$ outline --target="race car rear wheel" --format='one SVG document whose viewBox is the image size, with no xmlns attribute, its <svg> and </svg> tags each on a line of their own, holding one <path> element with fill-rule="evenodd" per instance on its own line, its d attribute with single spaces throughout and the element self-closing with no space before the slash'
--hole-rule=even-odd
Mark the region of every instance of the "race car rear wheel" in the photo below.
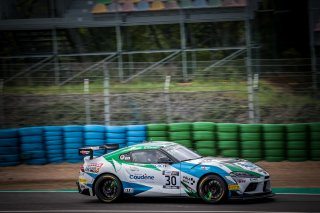
<svg viewBox="0 0 320 213">
<path fill-rule="evenodd" d="M 108 203 L 116 201 L 121 196 L 122 192 L 122 185 L 119 179 L 113 175 L 109 174 L 105 174 L 101 176 L 100 176 L 96 182 L 95 187 L 95 193 L 99 200 L 103 202 Z"/>
<path fill-rule="evenodd" d="M 205 202 L 212 203 L 216 203 L 220 202 L 226 198 L 227 192 L 227 188 L 225 183 L 222 179 L 222 178 L 216 175 L 209 175 L 205 177 L 200 181 L 198 189 L 199 195 Z"/>
</svg>

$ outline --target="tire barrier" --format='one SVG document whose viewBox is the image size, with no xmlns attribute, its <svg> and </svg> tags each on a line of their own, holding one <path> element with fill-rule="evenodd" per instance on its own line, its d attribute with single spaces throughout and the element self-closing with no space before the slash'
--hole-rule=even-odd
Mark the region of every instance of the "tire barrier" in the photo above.
<svg viewBox="0 0 320 213">
<path fill-rule="evenodd" d="M 148 141 L 168 141 L 168 125 L 166 124 L 147 124 L 147 137 Z"/>
<path fill-rule="evenodd" d="M 192 129 L 194 145 L 194 149 L 201 155 L 206 156 L 217 156 L 218 152 L 217 147 L 216 134 L 215 132 L 216 124 L 212 122 L 194 122 L 192 125 Z"/>
<path fill-rule="evenodd" d="M 188 148 L 193 148 L 192 135 L 192 131 L 191 133 L 192 127 L 192 123 L 170 123 L 169 125 L 168 123 L 169 134 L 168 132 L 169 138 L 169 140 L 177 143 L 187 147 Z"/>
<path fill-rule="evenodd" d="M 220 153 L 223 157 L 240 157 L 240 152 L 239 135 L 238 130 L 239 132 L 239 124 L 231 123 L 217 123 L 216 126 L 218 146 Z"/>
<path fill-rule="evenodd" d="M 286 158 L 286 153 L 285 148 L 286 150 L 285 144 L 286 146 L 285 130 L 285 126 L 281 124 L 263 124 L 262 127 L 262 136 L 264 155 L 264 159 L 267 161 L 271 162 L 275 162 L 284 161 Z"/>
<path fill-rule="evenodd" d="M 312 123 L 314 124 L 309 124 L 309 128 L 310 142 L 310 160 L 320 161 L 320 123 Z"/>
<path fill-rule="evenodd" d="M 306 140 L 307 142 L 307 129 L 308 125 L 306 124 L 287 124 L 286 126 L 285 124 L 286 134 L 286 150 L 287 160 L 292 161 L 306 161 L 308 158 L 308 154 L 307 145 Z"/>
<path fill-rule="evenodd" d="M 43 133 L 44 131 L 43 127 L 27 127 L 25 128 L 21 128 L 19 129 L 20 141 L 20 154 L 22 162 L 26 164 L 33 165 L 43 165 L 48 163 L 46 155 L 46 152 Z"/>
<path fill-rule="evenodd" d="M 120 149 L 124 147 L 127 146 L 127 135 L 126 137 L 127 127 L 125 126 L 107 126 L 106 129 L 106 134 L 105 132 L 106 140 L 106 144 L 118 144 Z M 109 152 L 108 150 L 107 152 Z"/>
<path fill-rule="evenodd" d="M 142 143 L 144 141 L 172 141 L 193 149 L 203 156 L 217 156 L 243 158 L 253 161 L 264 160 L 272 162 L 288 160 L 291 161 L 320 160 L 320 122 L 316 123 L 294 124 L 247 124 L 225 123 L 201 122 L 195 122 L 193 123 L 177 123 L 117 126 L 87 125 L 83 126 L 79 125 L 32 127 L 16 129 L 0 129 L 0 167 L 18 165 L 22 163 L 34 165 L 42 165 L 48 163 L 59 163 L 63 162 L 76 163 L 83 161 L 83 157 L 78 155 L 78 148 L 86 146 L 96 146 L 104 144 L 119 144 L 120 148 L 130 145 Z M 105 152 L 95 152 L 95 155 L 101 155 Z"/>
<path fill-rule="evenodd" d="M 262 142 L 261 125 L 259 124 L 240 124 L 239 127 L 240 148 L 241 152 L 241 157 L 250 161 L 254 162 L 259 161 L 263 159 L 262 152 Z"/>
<path fill-rule="evenodd" d="M 19 154 L 19 138 L 18 129 L 4 129 L 0 130 L 0 167 L 7 166 L 12 166 L 19 165 L 21 162 Z"/>
<path fill-rule="evenodd" d="M 84 146 L 88 147 L 93 146 L 98 146 L 102 145 L 106 143 L 106 127 L 102 125 L 85 125 L 84 128 Z M 100 156 L 104 154 L 106 154 L 105 150 L 98 150 L 100 151 L 95 151 L 95 156 Z"/>
<path fill-rule="evenodd" d="M 46 151 L 46 155 L 48 162 L 49 163 L 62 163 L 64 160 L 64 148 L 63 143 L 64 145 L 63 134 L 63 127 L 59 126 L 48 126 L 43 128 L 44 132 L 43 131 L 45 146 Z"/>
<path fill-rule="evenodd" d="M 145 125 L 128 125 L 127 128 L 126 136 L 127 144 L 128 146 L 138 144 L 143 142 L 147 140 L 147 126 Z"/>
<path fill-rule="evenodd" d="M 78 155 L 78 148 L 80 148 L 84 146 L 84 127 L 79 125 L 68 125 L 70 126 L 65 126 L 63 127 L 64 145 L 64 158 L 66 162 L 71 163 L 77 163 L 82 161 L 83 157 Z"/>
</svg>

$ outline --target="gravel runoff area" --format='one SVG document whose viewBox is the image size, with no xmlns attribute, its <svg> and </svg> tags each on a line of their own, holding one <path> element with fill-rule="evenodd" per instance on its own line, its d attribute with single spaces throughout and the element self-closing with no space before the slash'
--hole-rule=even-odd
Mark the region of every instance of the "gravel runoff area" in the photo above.
<svg viewBox="0 0 320 213">
<path fill-rule="evenodd" d="M 78 177 L 79 168 L 81 164 L 69 164 L 65 163 L 53 165 L 55 164 L 41 166 L 21 165 L 13 167 L 0 167 L 0 190 L 43 190 L 66 189 L 76 189 L 75 183 Z M 272 180 L 272 186 L 275 188 L 320 188 L 320 161 L 292 162 L 266 162 L 262 161 L 256 163 L 270 173 Z"/>
</svg>

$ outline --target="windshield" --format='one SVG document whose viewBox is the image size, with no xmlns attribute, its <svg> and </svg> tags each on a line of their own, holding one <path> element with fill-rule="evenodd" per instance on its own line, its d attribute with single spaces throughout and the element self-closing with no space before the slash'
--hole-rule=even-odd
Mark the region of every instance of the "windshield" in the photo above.
<svg viewBox="0 0 320 213">
<path fill-rule="evenodd" d="M 198 154 L 185 147 L 178 145 L 171 145 L 173 146 L 164 147 L 163 150 L 165 151 L 173 157 L 179 161 L 184 161 L 196 159 L 203 157 Z"/>
</svg>

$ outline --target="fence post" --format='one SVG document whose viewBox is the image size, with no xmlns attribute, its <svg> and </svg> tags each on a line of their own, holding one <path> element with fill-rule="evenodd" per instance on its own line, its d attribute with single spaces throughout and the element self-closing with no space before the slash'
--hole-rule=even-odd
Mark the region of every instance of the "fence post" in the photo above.
<svg viewBox="0 0 320 213">
<path fill-rule="evenodd" d="M 3 93 L 4 79 L 0 79 L 0 127 L 4 128 L 5 121 L 4 112 L 4 108 L 3 103 L 4 105 L 3 97 Z"/>
<path fill-rule="evenodd" d="M 187 82 L 188 78 L 187 63 L 186 43 L 186 36 L 185 25 L 183 21 L 184 20 L 181 20 L 180 25 L 180 46 L 182 53 L 182 66 L 183 82 Z"/>
<path fill-rule="evenodd" d="M 85 108 L 86 120 L 86 124 L 90 124 L 91 122 L 91 116 L 90 99 L 90 94 L 89 94 L 90 92 L 89 79 L 84 79 L 84 88 L 85 104 Z"/>
<path fill-rule="evenodd" d="M 252 68 L 252 51 L 251 47 L 252 43 L 251 36 L 251 28 L 250 17 L 251 5 L 252 1 L 248 1 L 247 4 L 246 10 L 245 29 L 246 42 L 247 54 L 245 60 L 247 72 L 248 96 L 248 109 L 249 123 L 254 123 L 255 121 L 255 117 L 254 100 L 254 96 Z"/>
<path fill-rule="evenodd" d="M 110 89 L 109 76 L 109 72 L 106 61 L 104 64 L 103 62 L 104 79 L 104 114 L 105 124 L 106 126 L 110 125 Z"/>
<path fill-rule="evenodd" d="M 122 48 L 123 50 L 122 37 L 121 26 L 117 25 L 115 28 L 116 32 L 116 36 L 117 44 L 116 42 L 117 47 L 118 61 L 118 69 L 119 81 L 122 82 L 124 77 L 123 68 L 123 59 Z"/>
<path fill-rule="evenodd" d="M 166 107 L 166 111 L 167 123 L 171 123 L 172 121 L 171 116 L 171 112 L 170 95 L 170 90 L 169 92 L 170 86 L 171 76 L 166 76 L 165 81 L 164 87 L 164 91 Z"/>
<path fill-rule="evenodd" d="M 259 95 L 259 73 L 255 73 L 253 77 L 253 89 L 254 95 L 253 93 L 254 105 L 254 111 L 255 109 L 254 114 L 255 114 L 254 119 L 255 119 L 254 122 L 256 123 L 260 123 L 260 111 L 259 98 L 258 93 Z"/>
<path fill-rule="evenodd" d="M 248 58 L 246 58 L 247 76 L 247 81 L 248 89 L 247 87 L 248 93 L 248 107 L 249 123 L 254 123 L 255 120 L 254 115 L 254 97 L 253 80 L 251 66 L 251 60 Z"/>
</svg>

